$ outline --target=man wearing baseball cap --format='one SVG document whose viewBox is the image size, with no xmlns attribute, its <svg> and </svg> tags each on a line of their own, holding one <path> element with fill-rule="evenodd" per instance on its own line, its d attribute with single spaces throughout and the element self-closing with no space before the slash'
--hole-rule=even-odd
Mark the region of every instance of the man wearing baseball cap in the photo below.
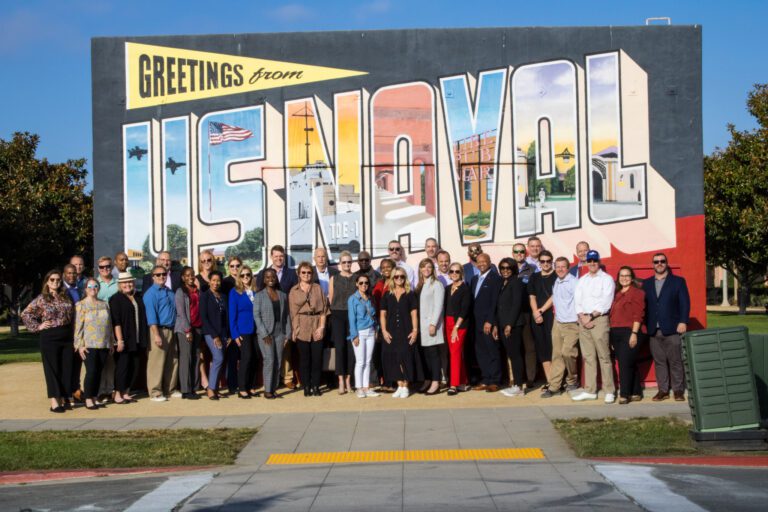
<svg viewBox="0 0 768 512">
<path fill-rule="evenodd" d="M 597 251 L 591 250 L 585 255 L 589 272 L 579 280 L 575 294 L 575 303 L 579 326 L 579 341 L 585 364 L 585 389 L 572 397 L 574 401 L 593 400 L 597 398 L 597 372 L 599 363 L 603 388 L 605 392 L 605 403 L 613 403 L 615 399 L 615 390 L 609 343 L 609 322 L 608 315 L 614 296 L 615 284 L 612 278 L 600 268 L 600 256 Z"/>
</svg>

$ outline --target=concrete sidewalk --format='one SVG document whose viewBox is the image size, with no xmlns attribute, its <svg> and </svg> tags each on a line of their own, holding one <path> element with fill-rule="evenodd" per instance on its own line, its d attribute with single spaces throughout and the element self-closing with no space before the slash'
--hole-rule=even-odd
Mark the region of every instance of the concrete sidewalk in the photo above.
<svg viewBox="0 0 768 512">
<path fill-rule="evenodd" d="M 596 405 L 591 406 L 534 407 L 317 413 L 272 415 L 262 423 L 260 432 L 240 454 L 236 466 L 224 470 L 213 482 L 187 501 L 182 511 L 228 510 L 335 511 L 375 509 L 379 510 L 529 510 L 543 508 L 550 510 L 594 509 L 640 510 L 634 503 L 618 492 L 584 461 L 576 458 L 551 424 L 551 417 L 651 416 L 672 414 L 689 418 L 686 404 L 645 404 L 629 407 Z M 451 462 L 428 462 L 275 466 L 265 464 L 270 454 L 340 451 L 494 448 L 542 448 L 546 457 L 542 460 Z"/>
</svg>

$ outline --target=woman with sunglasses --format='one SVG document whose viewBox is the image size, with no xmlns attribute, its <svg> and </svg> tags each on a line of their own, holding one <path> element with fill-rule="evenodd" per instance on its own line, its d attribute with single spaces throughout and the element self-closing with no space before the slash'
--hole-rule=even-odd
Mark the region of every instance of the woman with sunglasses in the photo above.
<svg viewBox="0 0 768 512">
<path fill-rule="evenodd" d="M 236 276 L 238 275 L 243 264 L 242 260 L 237 256 L 231 256 L 228 260 L 227 267 L 228 275 L 222 279 L 221 292 L 227 297 L 229 296 L 229 292 L 236 286 Z"/>
<path fill-rule="evenodd" d="M 356 394 L 358 398 L 375 397 L 380 395 L 369 387 L 370 377 L 370 364 L 375 346 L 376 320 L 376 310 L 370 294 L 370 277 L 364 274 L 359 274 L 356 279 L 357 291 L 348 298 L 348 318 L 350 329 L 349 339 L 353 346 L 355 358 L 355 382 L 357 389 Z"/>
<path fill-rule="evenodd" d="M 200 291 L 200 293 L 205 292 L 209 287 L 210 272 L 217 270 L 217 262 L 212 251 L 209 248 L 200 253 L 198 261 L 198 273 L 195 277 L 197 283 L 197 287 Z"/>
<path fill-rule="evenodd" d="M 220 271 L 212 271 L 209 279 L 210 289 L 201 295 L 201 314 L 203 322 L 203 327 L 202 331 L 205 341 L 212 356 L 212 360 L 206 392 L 209 399 L 217 401 L 220 397 L 218 391 L 219 375 L 224 364 L 226 347 L 232 342 L 229 333 L 228 310 L 228 300 L 221 290 L 223 277 Z"/>
<path fill-rule="evenodd" d="M 384 344 L 382 348 L 382 356 L 385 381 L 390 382 L 397 381 L 398 387 L 392 398 L 408 398 L 409 394 L 408 384 L 414 380 L 416 373 L 416 344 L 418 337 L 418 301 L 411 289 L 406 271 L 400 267 L 395 267 L 389 285 L 381 301 L 380 322 Z"/>
<path fill-rule="evenodd" d="M 257 354 L 253 305 L 257 290 L 253 272 L 249 266 L 243 265 L 237 275 L 235 287 L 229 292 L 228 305 L 230 334 L 234 342 L 228 349 L 228 381 L 231 395 L 234 391 L 234 375 L 237 374 L 238 398 L 248 399 L 259 394 L 253 389 L 254 381 L 254 372 Z"/>
<path fill-rule="evenodd" d="M 632 401 L 642 401 L 642 389 L 636 360 L 641 344 L 646 335 L 640 330 L 645 316 L 645 292 L 637 283 L 633 269 L 628 266 L 621 266 L 617 278 L 615 296 L 609 313 L 610 331 L 610 341 L 616 354 L 619 370 L 619 404 L 627 404 Z"/>
<path fill-rule="evenodd" d="M 98 298 L 100 286 L 96 279 L 91 278 L 86 281 L 85 297 L 75 305 L 74 347 L 80 358 L 84 361 L 86 372 L 83 389 L 86 409 L 95 410 L 100 407 L 97 403 L 101 378 L 108 356 L 114 349 L 114 340 L 110 312 L 107 302 Z"/>
<path fill-rule="evenodd" d="M 311 265 L 307 262 L 301 262 L 298 266 L 299 283 L 292 288 L 288 296 L 292 337 L 298 346 L 300 357 L 300 368 L 305 396 L 321 396 L 320 385 L 322 367 L 323 341 L 327 317 L 329 310 L 327 301 L 319 284 L 312 282 L 313 270 Z"/>
<path fill-rule="evenodd" d="M 181 285 L 175 293 L 176 317 L 174 330 L 177 336 L 179 352 L 179 385 L 183 399 L 199 399 L 195 392 L 196 376 L 199 361 L 198 351 L 202 338 L 202 319 L 200 313 L 200 289 L 198 285 L 200 280 L 196 278 L 194 268 L 186 266 L 181 271 Z M 204 284 L 208 286 L 207 279 Z"/>
<path fill-rule="evenodd" d="M 557 276 L 554 270 L 554 259 L 552 253 L 547 250 L 543 250 L 539 257 L 540 272 L 534 273 L 530 276 L 526 289 L 527 296 L 532 313 L 532 329 L 537 357 L 542 364 L 548 383 L 549 382 L 552 354 L 552 330 L 554 321 L 552 291 Z"/>
<path fill-rule="evenodd" d="M 266 268 L 262 275 L 262 289 L 256 294 L 253 306 L 253 314 L 255 322 L 259 348 L 262 354 L 263 364 L 264 398 L 269 399 L 274 399 L 280 376 L 281 359 L 286 342 L 291 336 L 291 324 L 287 301 L 287 296 L 279 287 L 277 272 L 271 268 Z"/>
<path fill-rule="evenodd" d="M 375 307 L 377 320 L 380 316 L 381 302 L 384 294 L 387 290 L 391 279 L 392 270 L 395 268 L 396 264 L 393 260 L 386 258 L 380 262 L 379 270 L 380 276 L 370 293 Z M 384 379 L 384 375 L 382 358 L 383 340 L 380 329 L 378 329 L 372 362 L 372 371 L 376 371 L 375 385 L 381 385 L 380 389 L 390 392 L 394 391 L 393 382 Z"/>
<path fill-rule="evenodd" d="M 331 313 L 331 335 L 335 349 L 335 372 L 338 378 L 338 394 L 342 395 L 352 391 L 350 380 L 352 370 L 355 365 L 355 356 L 351 345 L 348 340 L 348 335 L 350 331 L 348 312 L 348 300 L 355 292 L 356 287 L 354 276 L 351 271 L 352 259 L 351 253 L 343 250 L 339 255 L 339 272 L 331 277 L 329 284 L 329 290 L 328 295 Z"/>
<path fill-rule="evenodd" d="M 469 287 L 464 280 L 464 273 L 462 264 L 455 262 L 450 265 L 448 272 L 451 283 L 445 287 L 445 336 L 449 351 L 450 377 L 450 386 L 447 392 L 448 396 L 455 396 L 460 391 L 469 391 L 468 379 L 464 362 L 464 344 L 467 332 L 467 327 L 472 304 L 472 295 Z"/>
<path fill-rule="evenodd" d="M 114 354 L 115 364 L 115 391 L 114 404 L 127 404 L 135 401 L 133 397 L 129 392 L 140 371 L 140 353 L 146 353 L 149 339 L 145 305 L 142 299 L 135 291 L 135 280 L 129 272 L 121 272 L 118 277 L 119 292 L 110 298 L 109 303 L 116 346 Z"/>
<path fill-rule="evenodd" d="M 524 282 L 517 278 L 518 266 L 512 258 L 508 257 L 501 260 L 498 267 L 502 280 L 501 288 L 497 302 L 496 317 L 496 324 L 493 328 L 493 336 L 497 341 L 500 337 L 507 355 L 511 361 L 514 384 L 500 392 L 506 396 L 512 397 L 524 395 L 522 385 L 526 377 L 522 350 L 523 344 L 523 328 L 525 324 L 525 316 L 520 314 L 527 296 Z"/>
<path fill-rule="evenodd" d="M 71 409 L 71 404 L 65 401 L 71 393 L 71 376 L 74 352 L 72 346 L 73 333 L 72 324 L 74 313 L 73 305 L 62 283 L 62 273 L 58 270 L 51 270 L 44 277 L 41 294 L 31 301 L 21 314 L 21 318 L 28 331 L 39 333 L 39 341 L 48 396 L 50 400 L 50 412 L 63 413 L 66 405 Z"/>
<path fill-rule="evenodd" d="M 443 325 L 443 309 L 445 294 L 445 290 L 441 282 L 437 279 L 434 262 L 429 258 L 424 258 L 419 264 L 419 278 L 417 290 L 419 301 L 419 312 L 420 342 L 423 352 L 428 374 L 422 388 L 426 395 L 434 395 L 438 393 L 441 379 L 441 363 L 440 354 L 441 346 L 444 342 Z"/>
</svg>

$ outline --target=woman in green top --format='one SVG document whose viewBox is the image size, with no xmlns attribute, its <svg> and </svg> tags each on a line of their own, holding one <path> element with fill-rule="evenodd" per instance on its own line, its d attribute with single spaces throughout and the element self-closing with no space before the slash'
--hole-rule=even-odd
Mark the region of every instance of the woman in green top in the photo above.
<svg viewBox="0 0 768 512">
<path fill-rule="evenodd" d="M 85 363 L 86 371 L 84 390 L 86 409 L 95 410 L 99 408 L 96 403 L 102 371 L 106 363 L 107 357 L 114 349 L 114 338 L 109 307 L 107 303 L 97 297 L 100 285 L 96 279 L 87 279 L 85 290 L 85 297 L 75 305 L 75 323 L 74 344 L 75 348 Z"/>
</svg>

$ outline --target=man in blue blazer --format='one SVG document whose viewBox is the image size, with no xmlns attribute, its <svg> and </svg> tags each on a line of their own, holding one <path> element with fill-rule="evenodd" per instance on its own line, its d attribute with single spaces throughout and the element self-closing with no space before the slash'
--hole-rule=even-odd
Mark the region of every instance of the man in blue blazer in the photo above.
<svg viewBox="0 0 768 512">
<path fill-rule="evenodd" d="M 289 268 L 286 264 L 287 260 L 285 250 L 282 245 L 275 245 L 270 250 L 270 256 L 272 263 L 271 267 L 264 267 L 267 268 L 272 268 L 277 272 L 279 283 L 279 289 L 288 295 L 292 287 L 298 284 L 298 277 L 294 268 Z M 260 290 L 263 286 L 263 277 L 264 269 L 257 274 L 257 285 Z"/>
<path fill-rule="evenodd" d="M 654 360 L 658 392 L 651 400 L 660 401 L 669 398 L 670 383 L 676 401 L 684 401 L 685 382 L 682 356 L 681 335 L 686 332 L 690 313 L 690 296 L 685 279 L 671 273 L 666 255 L 662 253 L 658 253 L 653 256 L 654 276 L 644 280 L 643 285 L 646 298 L 646 323 L 652 356 Z"/>
<path fill-rule="evenodd" d="M 474 298 L 473 310 L 474 316 L 474 340 L 476 357 L 482 376 L 481 384 L 472 389 L 490 392 L 498 391 L 502 376 L 501 367 L 501 360 L 498 341 L 493 339 L 492 330 L 495 320 L 496 306 L 502 282 L 500 276 L 491 266 L 490 255 L 481 252 L 476 259 L 476 264 L 480 273 L 472 278 L 470 285 Z"/>
</svg>

